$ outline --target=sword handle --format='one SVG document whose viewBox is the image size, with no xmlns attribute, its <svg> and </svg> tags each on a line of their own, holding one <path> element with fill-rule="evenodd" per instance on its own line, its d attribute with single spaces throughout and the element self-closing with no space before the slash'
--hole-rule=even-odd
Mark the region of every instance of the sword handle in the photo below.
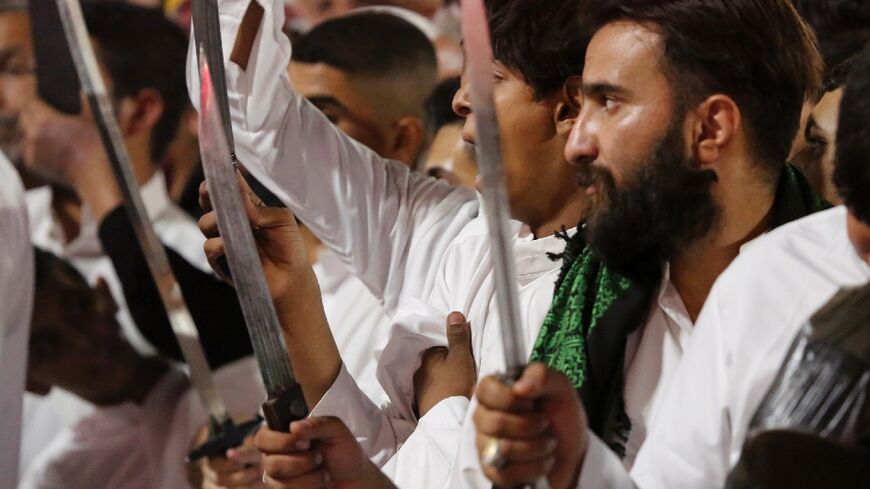
<svg viewBox="0 0 870 489">
<path fill-rule="evenodd" d="M 308 416 L 308 410 L 304 400 L 301 385 L 297 383 L 287 390 L 277 395 L 270 396 L 262 405 L 262 409 L 268 428 L 274 431 L 288 432 L 291 422 L 303 419 Z"/>
<path fill-rule="evenodd" d="M 527 365 L 520 365 L 509 367 L 506 372 L 497 375 L 497 378 L 504 384 L 509 386 L 516 382 L 522 375 Z M 538 481 L 510 488 L 502 488 L 494 484 L 492 485 L 492 489 L 549 489 L 549 484 L 545 476 L 538 480 Z"/>
<path fill-rule="evenodd" d="M 225 456 L 227 450 L 241 446 L 246 438 L 256 432 L 262 423 L 262 419 L 258 416 L 253 419 L 240 425 L 236 425 L 232 420 L 228 419 L 222 423 L 212 423 L 208 440 L 202 445 L 190 452 L 185 461 L 188 463 L 194 462 L 202 458 L 221 457 Z"/>
</svg>

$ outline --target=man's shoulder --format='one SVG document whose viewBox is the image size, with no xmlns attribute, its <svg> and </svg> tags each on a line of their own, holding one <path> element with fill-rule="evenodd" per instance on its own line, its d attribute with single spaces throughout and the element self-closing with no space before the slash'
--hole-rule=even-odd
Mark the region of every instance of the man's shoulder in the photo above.
<svg viewBox="0 0 870 489">
<path fill-rule="evenodd" d="M 759 277 L 769 277 L 775 280 L 781 280 L 780 274 L 788 274 L 796 271 L 811 272 L 843 256 L 831 256 L 834 251 L 839 251 L 848 247 L 849 243 L 846 227 L 846 210 L 842 207 L 836 207 L 787 224 L 747 244 L 723 276 L 741 280 L 752 278 L 749 282 L 756 282 Z"/>
</svg>

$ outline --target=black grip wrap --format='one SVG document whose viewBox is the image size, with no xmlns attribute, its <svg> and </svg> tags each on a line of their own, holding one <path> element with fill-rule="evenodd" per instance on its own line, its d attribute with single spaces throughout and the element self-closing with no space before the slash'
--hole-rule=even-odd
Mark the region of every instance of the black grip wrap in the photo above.
<svg viewBox="0 0 870 489">
<path fill-rule="evenodd" d="M 262 423 L 263 419 L 258 416 L 253 419 L 240 425 L 236 425 L 232 420 L 228 420 L 222 424 L 213 426 L 210 431 L 209 439 L 203 444 L 190 452 L 186 459 L 187 464 L 203 458 L 224 457 L 227 450 L 241 446 L 244 442 L 245 438 L 256 432 Z"/>
</svg>

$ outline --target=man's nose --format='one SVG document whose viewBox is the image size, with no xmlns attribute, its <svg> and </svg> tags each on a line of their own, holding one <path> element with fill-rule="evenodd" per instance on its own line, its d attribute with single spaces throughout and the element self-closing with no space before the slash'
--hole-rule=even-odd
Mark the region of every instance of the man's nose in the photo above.
<svg viewBox="0 0 870 489">
<path fill-rule="evenodd" d="M 582 115 L 575 120 L 565 148 L 565 158 L 569 163 L 577 165 L 589 164 L 597 160 L 599 153 L 597 141 L 586 120 L 582 119 Z"/>
<path fill-rule="evenodd" d="M 467 118 L 471 113 L 470 97 L 467 83 L 462 83 L 462 84 L 454 96 L 452 103 L 452 110 L 458 115 L 463 118 Z"/>
</svg>

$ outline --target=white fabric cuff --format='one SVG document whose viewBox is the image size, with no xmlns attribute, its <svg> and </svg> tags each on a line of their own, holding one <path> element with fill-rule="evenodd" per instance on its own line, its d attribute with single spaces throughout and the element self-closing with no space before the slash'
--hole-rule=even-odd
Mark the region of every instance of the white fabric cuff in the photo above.
<svg viewBox="0 0 870 489">
<path fill-rule="evenodd" d="M 578 489 L 635 489 L 635 486 L 620 459 L 593 433 L 589 430 L 589 441 L 578 483 Z"/>
</svg>

